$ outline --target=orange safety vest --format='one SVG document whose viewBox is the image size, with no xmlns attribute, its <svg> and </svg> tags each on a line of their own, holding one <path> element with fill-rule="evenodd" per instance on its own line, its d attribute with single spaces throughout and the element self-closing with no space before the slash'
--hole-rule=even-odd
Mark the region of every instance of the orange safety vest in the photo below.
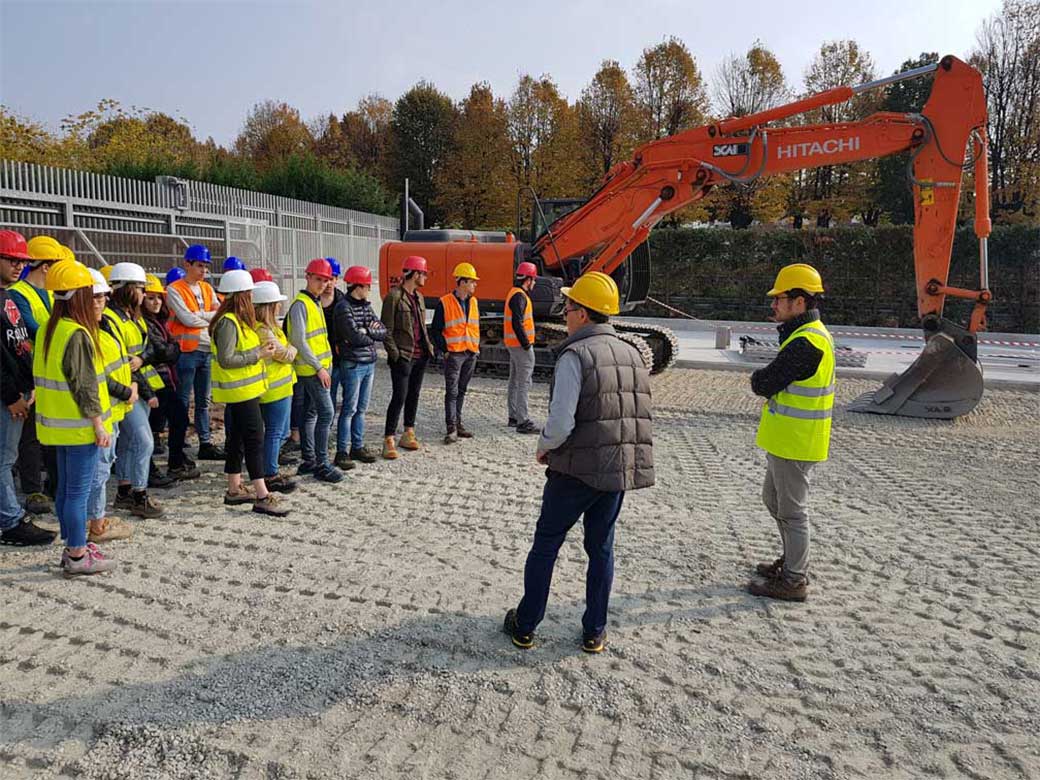
<svg viewBox="0 0 1040 780">
<path fill-rule="evenodd" d="M 508 293 L 505 301 L 504 324 L 504 341 L 507 347 L 521 347 L 520 342 L 514 331 L 510 302 L 512 297 L 517 294 L 523 295 L 526 301 L 523 322 L 523 329 L 527 336 L 528 343 L 533 345 L 535 338 L 535 328 L 533 316 L 533 306 L 530 298 L 522 288 L 514 287 Z"/>
<path fill-rule="evenodd" d="M 192 328 L 182 324 L 171 311 L 169 322 L 169 328 L 171 335 L 179 344 L 181 353 L 194 351 L 199 347 L 201 328 Z M 177 292 L 189 310 L 196 313 L 200 311 L 195 294 L 185 280 L 178 280 L 167 287 Z M 204 281 L 200 281 L 206 312 L 216 310 L 216 296 L 211 285 Z"/>
<path fill-rule="evenodd" d="M 478 354 L 480 336 L 479 309 L 476 296 L 471 296 L 469 302 L 469 310 L 468 317 L 463 311 L 460 302 L 453 293 L 449 293 L 440 299 L 444 309 L 444 325 L 443 334 L 448 352 L 461 352 L 470 351 Z"/>
</svg>

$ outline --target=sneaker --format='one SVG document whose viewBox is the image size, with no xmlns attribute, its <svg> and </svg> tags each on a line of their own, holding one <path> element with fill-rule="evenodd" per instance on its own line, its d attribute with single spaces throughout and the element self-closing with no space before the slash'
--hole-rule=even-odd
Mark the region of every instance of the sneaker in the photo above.
<svg viewBox="0 0 1040 780">
<path fill-rule="evenodd" d="M 406 427 L 401 435 L 398 446 L 405 450 L 416 451 L 420 449 L 421 445 L 417 438 L 413 427 Z"/>
<path fill-rule="evenodd" d="M 234 492 L 226 491 L 223 500 L 224 504 L 230 506 L 240 505 L 255 502 L 257 499 L 255 493 L 244 485 L 242 485 Z"/>
<path fill-rule="evenodd" d="M 297 452 L 301 451 L 301 445 L 298 440 L 294 440 L 290 438 L 290 439 L 285 442 L 282 447 L 282 451 L 287 452 Z"/>
<path fill-rule="evenodd" d="M 269 493 L 265 498 L 253 500 L 252 512 L 278 517 L 286 517 L 289 513 L 289 509 L 281 505 L 279 500 L 273 493 Z"/>
<path fill-rule="evenodd" d="M 25 508 L 29 513 L 36 515 L 51 513 L 54 511 L 53 503 L 45 494 L 36 492 L 30 494 L 26 497 Z"/>
<path fill-rule="evenodd" d="M 293 492 L 297 486 L 297 482 L 280 473 L 273 476 L 265 478 L 265 483 L 269 491 L 287 494 Z"/>
<path fill-rule="evenodd" d="M 143 492 L 134 494 L 131 510 L 132 514 L 141 518 L 150 519 L 158 518 L 164 516 L 164 511 L 160 504 Z"/>
<path fill-rule="evenodd" d="M 283 445 L 278 457 L 278 464 L 281 466 L 288 466 L 297 463 L 299 459 L 292 453 L 287 451 Z"/>
<path fill-rule="evenodd" d="M 210 442 L 200 443 L 198 450 L 198 460 L 220 461 L 225 460 L 226 456 L 224 449 Z"/>
<path fill-rule="evenodd" d="M 100 549 L 95 543 L 88 541 L 86 545 L 87 552 L 97 557 L 103 559 L 105 558 Z M 63 551 L 59 566 L 62 570 L 66 568 L 69 560 L 71 560 L 67 547 Z"/>
<path fill-rule="evenodd" d="M 444 437 L 443 442 L 447 445 L 455 443 L 458 441 L 458 435 L 456 429 L 448 429 Z"/>
<path fill-rule="evenodd" d="M 766 580 L 765 584 L 754 581 L 749 582 L 747 589 L 752 595 L 786 601 L 804 602 L 807 597 L 808 586 L 804 583 L 798 584 L 792 584 L 780 578 Z"/>
<path fill-rule="evenodd" d="M 384 442 L 382 450 L 382 458 L 389 460 L 393 460 L 398 458 L 399 454 L 395 446 L 394 437 L 392 436 L 388 436 L 384 438 Z"/>
<path fill-rule="evenodd" d="M 343 474 L 336 468 L 328 464 L 326 464 L 316 469 L 313 473 L 314 477 L 320 481 L 331 483 L 339 483 L 343 478 Z"/>
<path fill-rule="evenodd" d="M 539 433 L 539 429 L 532 420 L 528 420 L 521 423 L 516 426 L 516 432 L 523 434 L 534 434 Z"/>
<path fill-rule="evenodd" d="M 305 475 L 314 473 L 317 467 L 316 463 L 313 461 L 304 461 L 297 467 L 297 475 Z"/>
<path fill-rule="evenodd" d="M 120 509 L 131 510 L 134 504 L 132 493 L 128 492 L 124 494 L 118 492 L 113 504 L 114 507 Z"/>
<path fill-rule="evenodd" d="M 457 425 L 457 434 L 459 438 L 469 439 L 473 437 L 473 434 L 465 428 L 463 424 L 460 419 Z"/>
<path fill-rule="evenodd" d="M 507 423 L 508 427 L 514 427 L 514 428 L 518 425 L 518 421 L 514 418 L 513 417 L 509 417 Z"/>
<path fill-rule="evenodd" d="M 177 481 L 193 480 L 199 478 L 201 474 L 200 470 L 193 465 L 186 465 L 174 467 L 168 470 L 168 475 Z"/>
<path fill-rule="evenodd" d="M 334 458 L 334 465 L 341 470 L 348 471 L 354 469 L 356 465 L 351 458 L 349 453 L 342 451 L 337 451 Z"/>
<path fill-rule="evenodd" d="M 148 486 L 151 489 L 163 489 L 168 488 L 175 484 L 176 479 L 168 473 L 164 474 L 158 469 L 149 473 Z"/>
<path fill-rule="evenodd" d="M 104 557 L 88 548 L 84 555 L 78 561 L 68 556 L 63 556 L 63 570 L 66 577 L 81 575 L 90 575 L 102 573 L 114 570 L 118 565 L 116 561 Z"/>
<path fill-rule="evenodd" d="M 99 520 L 89 521 L 88 526 L 88 540 L 92 543 L 104 542 L 131 538 L 134 530 L 130 524 L 116 517 L 106 517 Z"/>
<path fill-rule="evenodd" d="M 784 557 L 780 557 L 771 563 L 762 562 L 756 565 L 756 573 L 761 576 L 771 579 L 778 578 L 782 572 L 784 561 Z"/>
<path fill-rule="evenodd" d="M 0 544 L 15 546 L 30 546 L 51 544 L 57 535 L 53 532 L 37 526 L 30 520 L 23 516 L 20 522 L 11 528 L 3 530 L 0 534 Z"/>
<path fill-rule="evenodd" d="M 596 635 L 583 637 L 582 648 L 584 652 L 593 654 L 600 653 L 604 650 L 607 635 L 605 630 Z"/>
<path fill-rule="evenodd" d="M 512 643 L 517 647 L 523 649 L 530 649 L 534 644 L 534 633 L 522 633 L 518 630 L 517 623 L 517 613 L 516 609 L 511 609 L 507 611 L 503 625 L 503 632 L 510 636 Z"/>
<path fill-rule="evenodd" d="M 349 454 L 352 461 L 357 461 L 368 464 L 376 462 L 377 458 L 375 454 L 368 450 L 366 447 L 362 446 L 363 447 L 351 449 Z"/>
</svg>

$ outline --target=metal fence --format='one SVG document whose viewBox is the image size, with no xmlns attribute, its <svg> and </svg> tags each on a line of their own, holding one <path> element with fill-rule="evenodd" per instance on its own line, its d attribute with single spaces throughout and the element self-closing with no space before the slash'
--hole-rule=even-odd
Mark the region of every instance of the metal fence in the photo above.
<svg viewBox="0 0 1040 780">
<path fill-rule="evenodd" d="M 398 218 L 394 218 L 196 181 L 164 177 L 148 182 L 0 159 L 0 227 L 16 229 L 28 238 L 41 234 L 51 235 L 71 248 L 86 264 L 98 266 L 123 261 L 137 262 L 153 273 L 163 274 L 179 262 L 188 244 L 204 244 L 212 251 L 215 271 L 226 256 L 237 256 L 250 267 L 267 267 L 286 293 L 302 286 L 305 264 L 315 257 L 336 257 L 342 265 L 366 265 L 378 279 L 378 250 L 382 243 L 398 237 Z M 379 300 L 378 282 L 373 286 L 373 300 Z"/>
</svg>

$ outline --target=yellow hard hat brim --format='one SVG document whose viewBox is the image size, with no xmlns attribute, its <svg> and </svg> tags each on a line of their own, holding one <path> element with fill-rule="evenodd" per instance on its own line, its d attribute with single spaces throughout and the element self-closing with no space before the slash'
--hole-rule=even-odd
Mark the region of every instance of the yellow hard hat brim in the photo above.
<svg viewBox="0 0 1040 780">
<path fill-rule="evenodd" d="M 573 287 L 562 287 L 561 294 L 568 299 L 585 307 L 591 310 L 607 316 L 612 316 L 620 313 L 620 309 L 617 305 L 609 307 L 606 311 L 583 300 L 578 297 L 574 297 L 571 293 Z"/>
</svg>

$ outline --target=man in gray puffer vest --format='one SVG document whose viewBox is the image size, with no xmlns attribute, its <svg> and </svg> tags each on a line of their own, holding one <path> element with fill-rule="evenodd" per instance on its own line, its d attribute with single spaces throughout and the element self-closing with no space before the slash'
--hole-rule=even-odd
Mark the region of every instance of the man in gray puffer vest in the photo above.
<svg viewBox="0 0 1040 780">
<path fill-rule="evenodd" d="M 569 336 L 560 347 L 551 390 L 549 416 L 538 443 L 537 460 L 548 466 L 541 512 L 525 567 L 524 595 L 517 608 L 508 610 L 503 627 L 515 646 L 526 649 L 534 645 L 534 631 L 544 617 L 555 561 L 568 532 L 584 515 L 584 546 L 589 559 L 586 587 L 586 610 L 583 617 L 583 650 L 595 654 L 605 649 L 606 621 L 613 576 L 613 534 L 626 491 L 654 485 L 652 442 L 652 409 L 649 373 L 637 349 L 620 339 L 607 318 L 620 310 L 616 283 L 606 274 L 591 271 L 562 291 L 567 300 L 564 312 Z"/>
</svg>

